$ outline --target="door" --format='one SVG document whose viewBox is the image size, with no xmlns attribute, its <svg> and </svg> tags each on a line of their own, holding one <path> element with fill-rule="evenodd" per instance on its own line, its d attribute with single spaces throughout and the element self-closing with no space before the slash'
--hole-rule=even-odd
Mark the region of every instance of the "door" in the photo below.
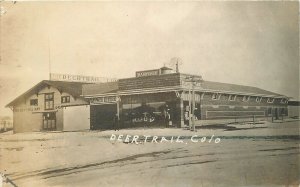
<svg viewBox="0 0 300 187">
<path fill-rule="evenodd" d="M 56 130 L 56 113 L 54 112 L 46 112 L 48 113 L 44 113 L 43 116 L 43 130 L 49 131 L 54 130 Z"/>
</svg>

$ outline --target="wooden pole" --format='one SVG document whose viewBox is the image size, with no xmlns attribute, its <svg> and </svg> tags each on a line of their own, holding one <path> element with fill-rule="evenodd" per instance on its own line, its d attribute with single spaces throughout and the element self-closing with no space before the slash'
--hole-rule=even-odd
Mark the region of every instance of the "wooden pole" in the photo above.
<svg viewBox="0 0 300 187">
<path fill-rule="evenodd" d="M 193 131 L 195 131 L 195 95 L 194 84 L 193 82 L 192 91 L 192 123 Z"/>
</svg>

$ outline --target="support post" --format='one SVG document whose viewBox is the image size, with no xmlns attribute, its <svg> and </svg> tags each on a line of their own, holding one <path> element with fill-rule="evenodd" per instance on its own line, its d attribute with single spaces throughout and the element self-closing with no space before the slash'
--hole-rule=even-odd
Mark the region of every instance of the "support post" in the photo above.
<svg viewBox="0 0 300 187">
<path fill-rule="evenodd" d="M 180 126 L 181 128 L 184 127 L 184 109 L 183 98 L 180 97 Z"/>
<path fill-rule="evenodd" d="M 191 119 L 191 108 L 192 110 L 191 103 L 191 91 L 189 88 L 189 96 L 188 94 L 189 102 L 189 117 L 188 115 L 189 119 L 189 125 L 190 131 L 192 128 L 191 124 L 192 126 Z"/>
<path fill-rule="evenodd" d="M 193 82 L 192 93 L 192 130 L 195 131 L 195 95 L 194 84 Z"/>
</svg>

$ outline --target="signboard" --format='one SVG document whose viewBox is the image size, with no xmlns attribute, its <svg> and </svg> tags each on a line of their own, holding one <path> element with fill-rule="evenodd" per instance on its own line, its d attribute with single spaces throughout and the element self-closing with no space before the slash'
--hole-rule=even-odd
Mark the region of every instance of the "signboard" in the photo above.
<svg viewBox="0 0 300 187">
<path fill-rule="evenodd" d="M 155 69 L 153 70 L 141 71 L 137 71 L 136 73 L 136 77 L 140 77 L 151 76 L 155 76 L 159 75 L 159 69 Z"/>
<path fill-rule="evenodd" d="M 108 103 L 106 104 L 111 103 L 116 103 L 119 99 L 115 96 L 109 96 L 107 97 L 102 97 L 94 98 L 90 99 L 90 103 L 93 104 L 103 104 Z"/>
<path fill-rule="evenodd" d="M 109 82 L 113 82 L 117 81 L 117 79 L 111 78 L 98 77 L 90 76 L 76 75 L 62 74 L 50 73 L 50 80 L 59 81 L 79 82 L 94 83 Z"/>
</svg>

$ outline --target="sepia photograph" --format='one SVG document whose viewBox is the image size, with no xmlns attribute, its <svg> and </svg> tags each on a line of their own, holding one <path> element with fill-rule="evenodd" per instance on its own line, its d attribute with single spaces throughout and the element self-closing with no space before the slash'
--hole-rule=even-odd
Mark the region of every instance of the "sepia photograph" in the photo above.
<svg viewBox="0 0 300 187">
<path fill-rule="evenodd" d="M 0 187 L 197 187 L 300 187 L 300 117 L 299 16 L 299 1 L 191 1 L 187 0 L 169 1 L 129 1 L 99 0 L 81 1 L 77 0 L 59 1 L 14 1 L 0 0 Z"/>
</svg>

